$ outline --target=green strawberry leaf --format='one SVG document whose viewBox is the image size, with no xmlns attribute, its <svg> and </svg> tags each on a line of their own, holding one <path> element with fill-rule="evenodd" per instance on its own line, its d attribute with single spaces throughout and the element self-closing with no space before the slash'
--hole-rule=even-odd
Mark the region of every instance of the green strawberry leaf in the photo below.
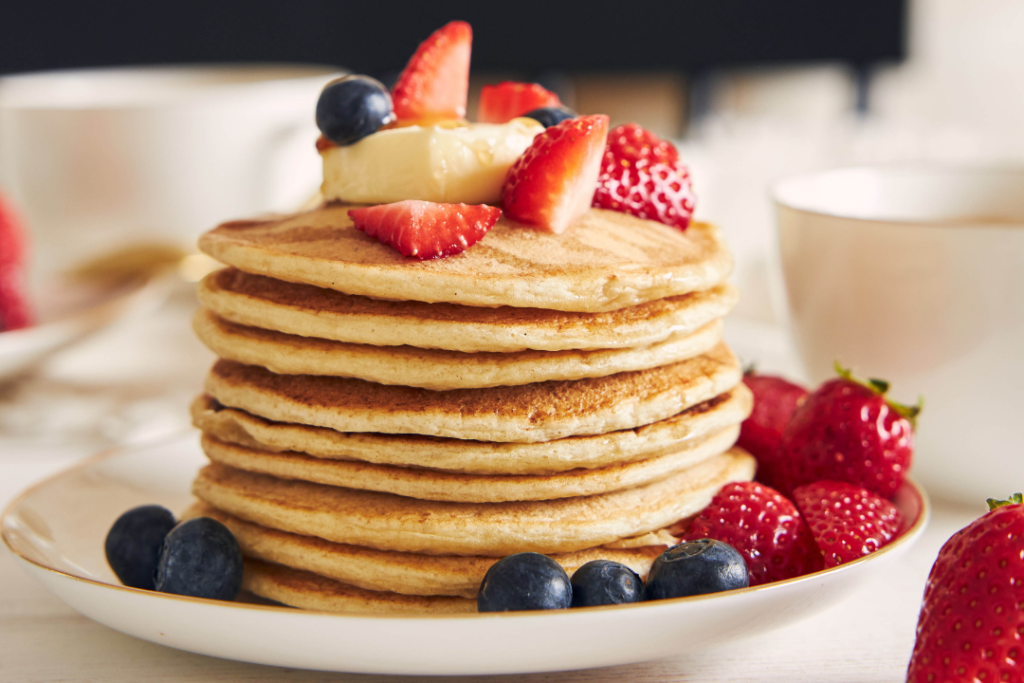
<svg viewBox="0 0 1024 683">
<path fill-rule="evenodd" d="M 837 359 L 834 363 L 834 369 L 840 377 L 869 389 L 879 396 L 885 396 L 890 389 L 890 385 L 888 381 L 876 378 L 869 378 L 866 382 L 855 377 L 850 369 L 844 367 Z M 917 405 L 905 405 L 886 399 L 887 404 L 900 415 L 909 421 L 912 427 L 916 429 L 916 419 L 924 407 L 924 396 L 919 396 Z"/>
<path fill-rule="evenodd" d="M 989 510 L 993 510 L 999 507 L 1015 504 L 1020 504 L 1024 503 L 1024 495 L 1018 492 L 1011 495 L 1008 500 L 1002 500 L 990 498 L 986 501 L 989 507 Z"/>
</svg>

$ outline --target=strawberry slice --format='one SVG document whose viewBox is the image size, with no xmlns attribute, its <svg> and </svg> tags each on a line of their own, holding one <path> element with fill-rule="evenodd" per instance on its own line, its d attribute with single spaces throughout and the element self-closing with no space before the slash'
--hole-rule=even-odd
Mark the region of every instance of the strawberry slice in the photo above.
<svg viewBox="0 0 1024 683">
<path fill-rule="evenodd" d="M 431 120 L 461 118 L 465 116 L 468 93 L 472 30 L 468 22 L 454 21 L 437 30 L 420 45 L 399 77 L 392 91 L 394 113 L 399 120 L 421 119 Z"/>
<path fill-rule="evenodd" d="M 823 553 L 825 567 L 832 567 L 855 560 L 873 552 L 886 545 L 897 536 L 902 520 L 899 510 L 890 502 L 860 487 L 848 483 L 831 481 L 820 481 L 815 483 L 797 487 L 793 493 L 793 500 L 809 527 L 816 543 Z"/>
<path fill-rule="evenodd" d="M 548 128 L 536 137 L 530 147 L 520 156 L 509 170 L 502 189 L 502 206 L 509 218 L 559 234 L 589 209 L 594 195 L 609 126 L 609 117 L 604 115 L 592 115 L 568 120 Z"/>
<path fill-rule="evenodd" d="M 540 108 L 560 106 L 561 102 L 556 94 L 547 90 L 538 84 L 506 81 L 495 85 L 484 85 L 481 91 L 477 117 L 478 122 L 489 123 L 505 123 L 517 117 Z"/>
<path fill-rule="evenodd" d="M 417 200 L 406 200 L 400 202 L 350 210 L 348 214 L 352 219 L 356 228 L 386 244 L 392 246 L 404 255 L 422 260 L 440 258 L 460 253 L 479 241 L 494 225 L 502 214 L 500 209 L 487 205 L 441 204 Z"/>
</svg>

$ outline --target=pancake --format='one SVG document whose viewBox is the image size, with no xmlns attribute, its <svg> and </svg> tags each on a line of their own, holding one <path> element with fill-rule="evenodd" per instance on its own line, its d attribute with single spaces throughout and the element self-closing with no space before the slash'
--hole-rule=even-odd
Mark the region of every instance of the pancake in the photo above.
<svg viewBox="0 0 1024 683">
<path fill-rule="evenodd" d="M 321 611 L 374 614 L 382 613 L 393 614 L 420 614 L 471 613 L 476 611 L 476 601 L 465 598 L 445 596 L 420 596 L 365 590 L 315 574 L 255 560 L 245 560 L 242 588 L 258 596 L 301 609 Z"/>
<path fill-rule="evenodd" d="M 260 221 L 236 221 L 223 224 L 200 237 L 199 249 L 221 262 L 247 272 L 378 299 L 446 302 L 472 306 L 510 306 L 584 312 L 610 311 L 659 299 L 710 289 L 725 280 L 732 270 L 732 260 L 717 227 L 695 222 L 685 231 L 615 211 L 591 209 L 560 236 L 531 228 L 502 217 L 481 241 L 461 254 L 442 259 L 419 261 L 408 258 L 355 228 L 344 205 L 328 205 L 312 211 Z"/>
<path fill-rule="evenodd" d="M 742 376 L 738 361 L 726 345 L 721 344 L 707 354 L 667 366 L 591 379 L 543 382 L 517 386 L 433 391 L 410 387 L 378 384 L 356 379 L 305 375 L 278 375 L 260 367 L 219 360 L 207 375 L 206 392 L 222 404 L 276 421 L 331 428 L 339 431 L 414 434 L 486 441 L 521 442 L 549 441 L 575 435 L 599 434 L 642 426 L 664 419 L 739 385 Z"/>
<path fill-rule="evenodd" d="M 581 550 L 662 529 L 703 509 L 723 484 L 753 479 L 755 460 L 736 448 L 657 482 L 608 494 L 543 501 L 496 503 L 459 503 L 418 500 L 389 494 L 277 479 L 216 464 L 203 467 L 193 485 L 193 493 L 201 500 L 232 515 L 263 526 L 341 543 L 394 551 L 438 555 L 478 555 L 498 557 L 517 552 L 563 553 Z"/>
<path fill-rule="evenodd" d="M 411 346 L 467 352 L 514 352 L 532 349 L 546 351 L 635 348 L 660 342 L 675 334 L 688 334 L 729 313 L 739 299 L 736 288 L 725 282 L 709 290 L 671 297 L 604 313 L 578 313 L 532 308 L 489 308 L 409 301 L 383 301 L 246 273 L 231 267 L 210 274 L 199 284 L 198 293 L 203 305 L 225 320 L 248 326 L 270 329 L 294 335 L 381 346 Z"/>
<path fill-rule="evenodd" d="M 710 351 L 722 341 L 722 322 L 714 320 L 692 334 L 678 334 L 650 346 L 633 349 L 546 352 L 540 351 L 468 353 L 403 346 L 383 347 L 296 336 L 229 322 L 201 308 L 194 317 L 194 330 L 202 342 L 221 358 L 264 367 L 278 374 L 301 374 L 356 378 L 377 383 L 439 390 L 518 385 L 555 380 L 573 380 L 645 369 L 678 362 Z"/>
<path fill-rule="evenodd" d="M 474 475 L 317 458 L 296 452 L 278 453 L 258 450 L 219 441 L 205 434 L 202 438 L 202 448 L 211 462 L 286 479 L 295 479 L 328 485 L 383 492 L 425 500 L 486 503 L 516 501 L 545 500 L 601 494 L 650 483 L 664 478 L 727 450 L 736 442 L 740 429 L 738 423 L 700 439 L 686 443 L 670 452 L 648 459 L 596 469 L 578 469 L 556 474 L 538 475 Z"/>
<path fill-rule="evenodd" d="M 597 468 L 649 458 L 679 447 L 746 419 L 752 407 L 752 394 L 741 382 L 730 391 L 703 402 L 667 419 L 637 428 L 590 436 L 580 436 L 539 443 L 514 443 L 486 442 L 412 435 L 338 432 L 332 429 L 269 421 L 239 410 L 224 407 L 209 396 L 199 396 L 192 405 L 193 425 L 219 440 L 265 451 L 298 451 L 315 457 L 476 474 L 547 474 L 582 468 Z"/>
<path fill-rule="evenodd" d="M 211 517 L 225 524 L 238 541 L 244 556 L 315 573 L 362 589 L 418 595 L 447 595 L 474 598 L 485 573 L 498 558 L 474 556 L 442 556 L 382 551 L 364 547 L 332 543 L 318 538 L 279 531 L 247 522 L 199 502 L 183 515 L 183 519 L 201 516 Z M 587 562 L 598 559 L 616 561 L 629 567 L 645 578 L 653 561 L 667 546 L 660 544 L 628 549 L 591 548 L 575 552 L 550 555 L 570 574 Z"/>
</svg>

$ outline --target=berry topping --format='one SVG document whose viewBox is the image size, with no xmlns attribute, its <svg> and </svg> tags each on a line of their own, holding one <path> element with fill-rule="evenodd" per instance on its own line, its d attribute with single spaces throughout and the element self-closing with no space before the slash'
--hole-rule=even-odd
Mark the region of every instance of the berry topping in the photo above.
<svg viewBox="0 0 1024 683">
<path fill-rule="evenodd" d="M 900 486 L 911 463 L 913 448 L 913 420 L 921 406 L 908 407 L 886 401 L 887 383 L 881 380 L 857 381 L 837 364 L 840 377 L 824 383 L 796 409 L 786 427 L 780 443 L 774 484 L 784 493 L 789 493 L 797 486 L 822 480 L 841 481 L 857 485 L 888 499 L 893 497 Z"/>
<path fill-rule="evenodd" d="M 952 536 L 941 549 L 928 577 L 917 627 L 917 636 L 906 679 L 908 683 L 924 683 L 954 681 L 1019 681 L 1024 680 L 1024 589 L 1024 557 L 1021 552 L 1021 540 L 1024 536 L 1024 507 L 1020 493 L 1008 501 L 990 501 L 991 511 Z"/>
<path fill-rule="evenodd" d="M 561 565 L 548 557 L 537 553 L 523 552 L 502 558 L 488 569 L 481 584 L 477 599 L 478 612 L 487 612 L 556 609 L 570 608 L 572 601 L 572 591 L 569 578 Z"/>
<path fill-rule="evenodd" d="M 683 229 L 687 228 L 695 206 L 695 200 L 688 170 L 679 160 L 677 151 L 673 144 L 663 140 L 636 124 L 626 124 L 617 127 L 609 134 L 593 203 L 595 207 L 618 211 Z"/>
<path fill-rule="evenodd" d="M 468 22 L 454 21 L 437 30 L 421 44 L 401 74 L 392 90 L 395 115 L 400 119 L 446 119 L 465 117 L 468 93 L 472 30 Z"/>
<path fill-rule="evenodd" d="M 502 206 L 509 217 L 520 222 L 543 228 L 557 234 L 565 231 L 569 225 L 586 212 L 591 204 L 608 128 L 608 116 L 593 115 L 565 121 L 549 128 L 535 137 L 531 145 L 508 171 L 502 191 Z"/>
<path fill-rule="evenodd" d="M 537 109 L 548 107 L 557 107 L 561 104 L 557 95 L 534 83 L 524 83 L 507 81 L 494 85 L 484 85 L 481 91 L 478 109 L 477 120 L 483 123 L 503 123 Z"/>
<path fill-rule="evenodd" d="M 623 564 L 607 560 L 595 560 L 586 563 L 575 571 L 571 579 L 572 595 L 572 607 L 584 607 L 639 602 L 644 598 L 644 585 L 637 573 Z"/>
<path fill-rule="evenodd" d="M 645 596 L 645 600 L 653 600 L 684 597 L 749 587 L 748 571 L 743 556 L 728 544 L 713 539 L 702 539 L 685 542 L 668 549 L 656 558 L 648 574 Z"/>
<path fill-rule="evenodd" d="M 392 246 L 404 255 L 424 260 L 444 257 L 460 253 L 479 241 L 491 229 L 501 216 L 501 209 L 487 205 L 441 204 L 416 200 L 408 200 L 400 202 L 350 210 L 348 214 L 352 219 L 356 228 L 386 244 Z"/>
<path fill-rule="evenodd" d="M 688 539 L 712 538 L 733 546 L 745 558 L 752 586 L 798 577 L 821 569 L 823 565 L 821 554 L 809 529 L 792 502 L 773 489 L 755 482 L 728 483 L 694 519 L 684 537 Z"/>
<path fill-rule="evenodd" d="M 892 541 L 898 534 L 902 519 L 898 510 L 893 504 L 862 488 L 842 482 L 822 481 L 795 488 L 794 493 L 794 502 L 808 525 L 817 544 L 823 554 L 825 567 L 832 567 L 852 561 L 875 551 Z"/>
<path fill-rule="evenodd" d="M 27 256 L 27 237 L 23 225 L 12 204 L 0 193 L 0 331 L 14 330 L 26 327 L 32 324 L 33 316 L 27 295 L 24 274 L 25 261 Z"/>
<path fill-rule="evenodd" d="M 166 593 L 221 600 L 233 600 L 241 589 L 243 569 L 242 555 L 236 539 L 224 525 L 212 518 L 200 517 L 182 522 L 171 530 L 165 537 L 156 572 L 155 590 Z"/>
<path fill-rule="evenodd" d="M 120 516 L 115 522 L 108 533 L 105 542 L 105 552 L 108 563 L 123 584 L 130 587 L 153 590 L 156 572 L 164 538 L 176 523 L 173 514 L 164 507 L 156 505 L 146 505 L 131 509 Z"/>
<path fill-rule="evenodd" d="M 522 115 L 522 116 L 536 120 L 548 128 L 569 119 L 576 118 L 577 114 L 567 107 L 561 106 L 552 106 L 537 109 L 528 112 Z"/>
<path fill-rule="evenodd" d="M 316 124 L 326 138 L 337 145 L 348 145 L 368 136 L 392 121 L 394 117 L 391 98 L 385 87 L 373 78 L 360 75 L 350 75 L 330 82 L 321 92 L 316 108 Z"/>
<path fill-rule="evenodd" d="M 741 432 L 737 444 L 753 455 L 758 461 L 757 480 L 775 488 L 779 443 L 788 420 L 797 406 L 801 404 L 807 395 L 807 390 L 778 377 L 748 373 L 744 378 L 744 384 L 752 391 L 754 400 L 752 414 L 742 423 Z"/>
</svg>

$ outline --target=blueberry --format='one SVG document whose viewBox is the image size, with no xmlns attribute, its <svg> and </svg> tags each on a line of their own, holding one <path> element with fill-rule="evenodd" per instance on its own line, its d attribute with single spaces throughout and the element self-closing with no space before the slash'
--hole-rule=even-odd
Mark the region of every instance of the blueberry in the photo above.
<svg viewBox="0 0 1024 683">
<path fill-rule="evenodd" d="M 320 95 L 316 108 L 316 123 L 321 132 L 336 145 L 348 145 L 368 136 L 394 119 L 392 100 L 389 93 L 381 83 L 371 77 L 360 75 L 350 75 L 333 81 L 326 85 Z"/>
<path fill-rule="evenodd" d="M 176 524 L 173 514 L 165 508 L 157 505 L 146 505 L 131 509 L 120 516 L 110 529 L 105 540 L 105 552 L 108 563 L 124 585 L 131 587 L 152 590 L 154 586 L 154 579 L 164 537 Z"/>
<path fill-rule="evenodd" d="M 749 583 L 747 567 L 742 555 L 730 545 L 712 539 L 702 539 L 682 543 L 666 550 L 654 562 L 648 575 L 645 600 L 653 600 L 697 595 L 748 587 Z"/>
<path fill-rule="evenodd" d="M 571 579 L 572 593 L 572 607 L 581 607 L 639 602 L 644 597 L 644 585 L 637 573 L 623 564 L 607 560 L 595 560 L 585 564 L 575 571 Z"/>
<path fill-rule="evenodd" d="M 558 563 L 546 556 L 536 553 L 528 552 L 507 556 L 490 567 L 481 584 L 477 599 L 478 611 L 485 612 L 554 609 L 563 609 L 572 606 L 572 593 L 569 578 L 564 570 Z"/>
<path fill-rule="evenodd" d="M 566 107 L 562 106 L 540 108 L 524 114 L 523 116 L 535 119 L 547 128 L 555 125 L 569 119 L 575 118 L 577 114 Z"/>
<path fill-rule="evenodd" d="M 199 517 L 182 522 L 169 532 L 165 539 L 157 568 L 155 590 L 167 593 L 222 600 L 233 600 L 241 589 L 243 568 L 242 556 L 237 542 L 229 530 L 221 523 L 211 518 Z"/>
</svg>

